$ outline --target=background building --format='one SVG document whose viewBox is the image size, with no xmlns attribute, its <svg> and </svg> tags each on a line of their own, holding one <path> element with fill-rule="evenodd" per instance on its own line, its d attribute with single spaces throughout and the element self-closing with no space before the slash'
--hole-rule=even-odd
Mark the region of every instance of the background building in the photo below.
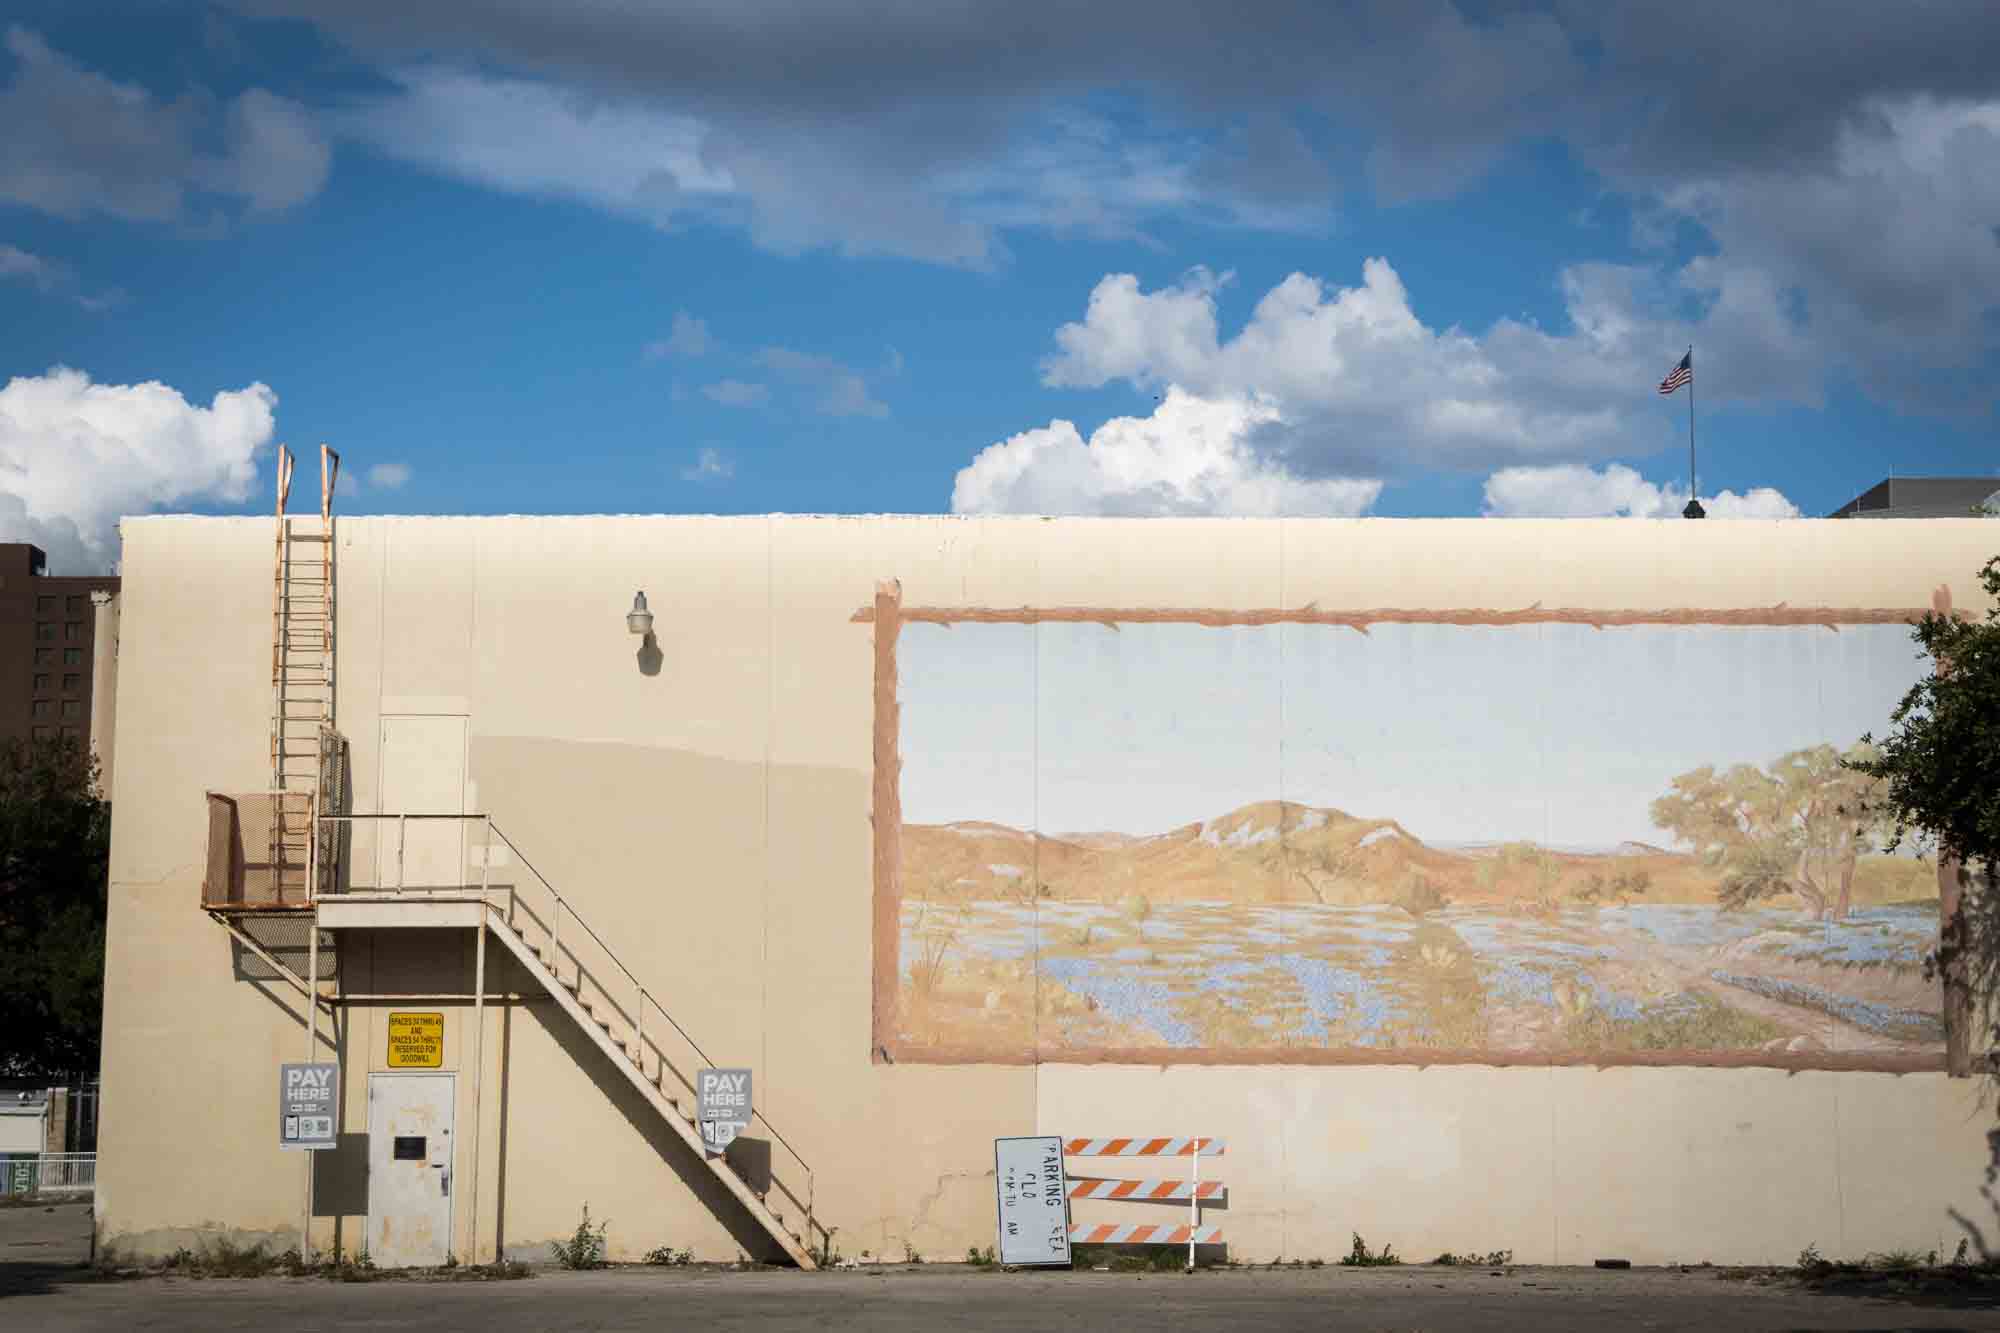
<svg viewBox="0 0 2000 1333">
<path fill-rule="evenodd" d="M 87 745 L 92 737 L 93 720 L 105 707 L 94 699 L 94 686 L 111 668 L 98 662 L 99 639 L 109 637 L 104 646 L 107 659 L 116 659 L 115 600 L 121 581 L 116 576 L 53 576 L 46 574 L 46 556 L 37 546 L 20 543 L 0 543 L 0 739 L 65 736 Z M 100 760 L 109 763 L 109 744 L 100 749 Z"/>
<path fill-rule="evenodd" d="M 1831 518 L 1965 518 L 1983 507 L 2000 514 L 2000 476 L 1977 477 L 1888 477 L 1830 514 Z"/>
</svg>

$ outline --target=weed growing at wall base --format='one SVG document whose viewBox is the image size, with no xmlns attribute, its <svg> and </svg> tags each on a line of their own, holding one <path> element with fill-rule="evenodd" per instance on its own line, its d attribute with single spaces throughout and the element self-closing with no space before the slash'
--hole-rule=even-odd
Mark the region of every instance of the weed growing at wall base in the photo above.
<svg viewBox="0 0 2000 1333">
<path fill-rule="evenodd" d="M 841 1256 L 834 1244 L 834 1238 L 840 1228 L 834 1227 L 824 1229 L 820 1244 L 811 1251 L 816 1266 L 822 1270 L 832 1268 L 840 1262 Z"/>
<path fill-rule="evenodd" d="M 593 1230 L 586 1202 L 583 1206 L 581 1222 L 567 1241 L 550 1242 L 551 1257 L 562 1268 L 573 1270 L 586 1270 L 600 1268 L 605 1265 L 606 1233 L 608 1222 L 600 1221 Z"/>
<path fill-rule="evenodd" d="M 533 1276 L 528 1265 L 509 1259 L 486 1265 L 464 1265 L 448 1254 L 446 1262 L 436 1268 L 378 1269 L 366 1249 L 308 1261 L 295 1247 L 274 1255 L 263 1241 L 244 1247 L 225 1237 L 205 1239 L 195 1247 L 180 1247 L 151 1270 L 161 1275 L 194 1278 L 320 1277 L 334 1282 L 365 1283 L 387 1280 L 422 1281 L 442 1280 L 455 1281 L 517 1280 Z M 100 1264 L 100 1271 L 108 1274 L 124 1272 L 109 1260 Z"/>
<path fill-rule="evenodd" d="M 1121 1272 L 1177 1272 L 1187 1268 L 1186 1246 L 1170 1245 L 1126 1246 L 1111 1244 L 1082 1244 L 1072 1247 L 1072 1261 L 1075 1268 Z M 1210 1258 L 1206 1263 L 1198 1260 L 1197 1267 L 1214 1267 L 1216 1262 Z"/>
<path fill-rule="evenodd" d="M 1514 1253 L 1510 1250 L 1495 1250 L 1487 1253 L 1471 1252 L 1462 1255 L 1446 1251 L 1431 1262 L 1438 1266 L 1501 1267 L 1512 1264 Z"/>
<path fill-rule="evenodd" d="M 1402 1264 L 1402 1259 L 1394 1254 L 1392 1246 L 1385 1244 L 1379 1252 L 1372 1252 L 1358 1232 L 1352 1234 L 1351 1253 L 1339 1261 L 1344 1266 L 1393 1266 Z"/>
</svg>

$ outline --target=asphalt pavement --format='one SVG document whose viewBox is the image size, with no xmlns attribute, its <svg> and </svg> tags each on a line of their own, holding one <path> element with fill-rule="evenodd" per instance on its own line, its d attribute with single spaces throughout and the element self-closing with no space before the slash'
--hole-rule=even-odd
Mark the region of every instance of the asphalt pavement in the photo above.
<svg viewBox="0 0 2000 1333">
<path fill-rule="evenodd" d="M 1436 1267 L 1231 1269 L 1195 1273 L 1005 1272 L 948 1265 L 871 1267 L 819 1273 L 701 1268 L 617 1268 L 593 1272 L 538 1271 L 527 1280 L 447 1282 L 391 1278 L 351 1284 L 318 1277 L 208 1278 L 100 1275 L 88 1265 L 88 1208 L 71 1203 L 52 1210 L 0 1208 L 0 1329 L 60 1333 L 141 1328 L 152 1330 L 465 1330 L 469 1333 L 535 1333 L 675 1328 L 787 1330 L 1159 1330 L 1167 1328 L 1569 1330 L 1634 1329 L 1897 1329 L 2000 1328 L 2000 1286 L 1866 1281 L 1813 1290 L 1781 1275 L 1725 1275 L 1715 1270 L 1476 1269 Z"/>
</svg>

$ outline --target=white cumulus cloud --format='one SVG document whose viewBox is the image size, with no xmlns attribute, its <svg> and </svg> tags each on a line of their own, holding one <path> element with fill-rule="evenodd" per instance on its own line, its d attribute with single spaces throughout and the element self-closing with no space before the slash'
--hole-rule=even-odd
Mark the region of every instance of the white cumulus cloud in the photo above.
<svg viewBox="0 0 2000 1333">
<path fill-rule="evenodd" d="M 119 517 L 195 500 L 239 502 L 247 498 L 256 472 L 255 458 L 272 439 L 277 395 L 262 383 L 216 394 L 206 408 L 192 404 L 164 383 L 96 384 L 82 371 L 57 366 L 43 375 L 12 378 L 0 391 L 0 540 L 35 542 L 49 554 L 52 573 L 88 573 L 110 568 L 117 559 L 116 523 Z"/>
<path fill-rule="evenodd" d="M 951 500 L 954 513 L 1011 513 L 1161 515 L 1195 514 L 1352 516 L 1367 512 L 1382 491 L 1381 481 L 1359 478 L 1301 479 L 1255 451 L 1249 441 L 1256 427 L 1279 421 L 1279 410 L 1269 403 L 1238 398 L 1208 399 L 1171 386 L 1153 413 L 1146 418 L 1118 417 L 1104 423 L 1085 441 L 1071 422 L 1062 419 L 985 448 L 957 475 Z"/>
<path fill-rule="evenodd" d="M 1484 513 L 1491 517 L 1620 517 L 1653 518 L 1678 517 L 1686 504 L 1687 492 L 1670 484 L 1660 485 L 1647 481 L 1635 469 L 1618 463 L 1599 469 L 1574 464 L 1543 467 L 1510 467 L 1490 475 L 1484 486 Z M 1755 487 L 1741 494 L 1726 490 L 1702 498 L 1703 508 L 1711 519 L 1784 519 L 1801 517 L 1799 508 L 1773 487 Z"/>
<path fill-rule="evenodd" d="M 1500 320 L 1482 335 L 1424 324 L 1390 261 L 1371 257 L 1357 287 L 1338 288 L 1296 272 L 1266 293 L 1236 335 L 1226 337 L 1218 324 L 1217 293 L 1230 278 L 1197 268 L 1176 284 L 1147 293 L 1132 274 L 1109 274 L 1094 287 L 1084 318 L 1057 331 L 1057 352 L 1042 365 L 1044 382 L 1055 387 L 1096 387 L 1118 379 L 1142 387 L 1174 383 L 1203 398 L 1267 398 L 1280 406 L 1283 422 L 1260 432 L 1260 450 L 1282 452 L 1292 468 L 1306 475 L 1380 475 L 1391 468 L 1476 467 L 1647 450 L 1666 424 L 1649 407 L 1646 394 L 1680 328 L 1633 315 L 1623 269 L 1571 270 L 1563 283 L 1571 330 L 1557 335 L 1514 320 Z"/>
<path fill-rule="evenodd" d="M 408 483 L 412 475 L 412 469 L 407 463 L 395 462 L 385 462 L 372 465 L 367 472 L 367 481 L 369 485 L 383 489 L 397 489 Z"/>
</svg>

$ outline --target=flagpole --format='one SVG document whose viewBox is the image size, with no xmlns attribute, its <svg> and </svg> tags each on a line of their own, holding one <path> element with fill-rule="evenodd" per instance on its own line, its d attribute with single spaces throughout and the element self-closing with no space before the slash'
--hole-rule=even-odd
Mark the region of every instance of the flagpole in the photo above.
<svg viewBox="0 0 2000 1333">
<path fill-rule="evenodd" d="M 1699 503 L 1696 486 L 1695 425 L 1695 388 L 1692 361 L 1692 344 L 1687 353 L 1688 380 L 1686 385 L 1689 389 L 1690 477 L 1689 501 L 1683 512 L 1683 517 L 1693 519 L 1705 517 L 1705 512 Z"/>
</svg>

